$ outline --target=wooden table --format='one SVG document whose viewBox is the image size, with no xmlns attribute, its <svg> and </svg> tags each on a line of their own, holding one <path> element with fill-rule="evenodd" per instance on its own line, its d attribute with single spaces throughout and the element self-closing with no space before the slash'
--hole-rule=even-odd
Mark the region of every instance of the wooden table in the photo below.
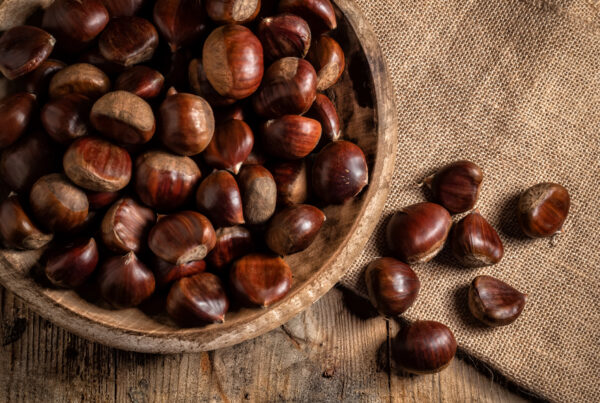
<svg viewBox="0 0 600 403">
<path fill-rule="evenodd" d="M 413 401 L 488 402 L 522 401 L 526 395 L 514 393 L 505 388 L 506 382 L 499 383 L 492 372 L 479 365 L 479 370 L 467 362 L 470 358 L 457 359 L 441 374 L 421 376 L 408 376 L 398 373 L 389 357 L 391 338 L 398 330 L 398 324 L 373 315 L 368 304 L 346 291 L 334 289 L 309 309 L 281 327 L 265 335 L 230 348 L 200 354 L 156 355 L 125 352 L 87 341 L 57 327 L 30 311 L 22 302 L 0 286 L 0 401 L 126 401 L 135 402 L 158 401 L 223 401 L 227 402 L 250 401 Z"/>
</svg>

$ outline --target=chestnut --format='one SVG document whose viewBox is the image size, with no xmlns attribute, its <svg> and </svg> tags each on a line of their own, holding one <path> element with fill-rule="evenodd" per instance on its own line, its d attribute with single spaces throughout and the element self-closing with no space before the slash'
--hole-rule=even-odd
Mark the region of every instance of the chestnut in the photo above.
<svg viewBox="0 0 600 403">
<path fill-rule="evenodd" d="M 220 269 L 237 259 L 251 252 L 254 246 L 251 234 L 249 230 L 242 226 L 234 226 L 232 227 L 223 227 L 216 230 L 216 244 L 212 251 L 207 255 L 206 260 L 212 267 Z"/>
<path fill-rule="evenodd" d="M 147 143 L 152 137 L 156 128 L 154 115 L 149 104 L 140 97 L 130 92 L 120 90 L 107 93 L 94 103 L 90 113 L 90 120 L 95 129 L 108 138 L 122 144 L 130 145 Z"/>
<path fill-rule="evenodd" d="M 358 195 L 368 183 L 368 169 L 364 153 L 357 145 L 347 141 L 335 141 L 324 147 L 318 154 L 314 162 L 312 169 L 312 187 L 317 197 L 328 203 L 341 204 Z"/>
<path fill-rule="evenodd" d="M 319 142 L 321 135 L 321 126 L 318 121 L 306 117 L 295 115 L 284 115 L 282 117 L 270 120 L 264 123 L 262 127 L 262 144 L 265 151 L 272 156 L 291 160 L 304 158 L 314 150 Z"/>
<path fill-rule="evenodd" d="M 258 38 L 247 28 L 240 25 L 231 24 L 218 27 L 212 31 L 204 43 L 202 59 L 206 76 L 208 80 L 217 93 L 226 98 L 241 99 L 248 97 L 257 90 L 262 80 L 264 71 L 263 58 L 263 48 Z"/>
<path fill-rule="evenodd" d="M 427 374 L 439 372 L 448 366 L 456 353 L 457 345 L 455 338 L 451 330 L 444 324 L 434 321 L 416 321 L 401 328 L 396 337 L 392 348 L 395 360 L 401 369 L 407 372 L 417 374 Z"/>
<path fill-rule="evenodd" d="M 195 162 L 191 158 L 175 155 L 161 151 L 149 151 L 139 156 L 136 161 L 135 178 L 135 190 L 142 202 L 151 207 L 160 211 L 170 211 L 179 208 L 193 197 L 193 193 L 201 177 L 201 173 Z"/>
<path fill-rule="evenodd" d="M 230 23 L 245 24 L 255 19 L 259 12 L 261 7 L 261 0 L 206 0 L 206 10 L 209 18 L 218 23 Z"/>
<path fill-rule="evenodd" d="M 408 206 L 397 211 L 388 222 L 386 229 L 386 239 L 388 247 L 397 258 L 406 263 L 411 264 L 428 262 L 442 250 L 452 224 L 451 215 L 441 206 L 433 203 L 425 202 Z"/>
<path fill-rule="evenodd" d="M 85 137 L 77 140 L 70 145 L 63 157 L 63 167 L 66 175 L 76 184 L 87 190 L 106 192 L 119 191 L 129 184 L 131 176 L 132 164 L 131 159 L 127 151 L 102 139 L 94 137 Z"/>
<path fill-rule="evenodd" d="M 335 107 L 330 99 L 326 95 L 318 93 L 316 97 L 315 101 L 305 116 L 315 119 L 321 124 L 322 130 L 321 143 L 327 143 L 339 140 L 341 137 L 341 127 L 339 118 Z"/>
<path fill-rule="evenodd" d="M 155 279 L 153 274 L 137 257 L 134 252 L 130 252 L 123 256 L 115 256 L 106 260 L 99 268 L 98 281 L 101 296 L 112 305 L 117 308 L 125 308 L 134 307 L 138 305 L 148 298 L 155 290 Z"/>
<path fill-rule="evenodd" d="M 0 38 L 0 71 L 4 76 L 10 80 L 23 76 L 35 70 L 43 61 L 47 59 L 54 47 L 56 41 L 54 37 L 42 29 L 31 26 L 23 25 L 14 27 L 6 31 Z"/>
<path fill-rule="evenodd" d="M 306 160 L 296 160 L 294 161 L 287 161 L 275 163 L 268 167 L 274 178 L 277 189 L 277 204 L 287 206 L 295 204 L 300 204 L 306 201 L 308 194 L 308 184 Z"/>
<path fill-rule="evenodd" d="M 217 122 L 225 122 L 229 120 L 237 120 L 244 121 L 247 115 L 246 111 L 243 109 L 242 105 L 238 104 L 232 104 L 234 105 L 221 107 L 222 108 L 213 109 L 215 120 Z"/>
<path fill-rule="evenodd" d="M 110 17 L 134 16 L 141 9 L 145 2 L 145 0 L 101 0 L 109 13 Z"/>
<path fill-rule="evenodd" d="M 19 92 L 8 96 L 0 100 L 0 120 L 2 123 L 2 129 L 0 129 L 0 149 L 8 147 L 20 138 L 27 128 L 34 114 L 36 107 L 36 95 L 23 92 Z"/>
<path fill-rule="evenodd" d="M 274 214 L 277 202 L 277 191 L 276 184 L 272 175 L 267 169 L 259 165 L 250 165 L 242 167 L 237 179 L 242 197 L 243 212 L 246 224 L 255 225 L 266 223 L 271 217 Z"/>
<path fill-rule="evenodd" d="M 56 286 L 67 288 L 76 288 L 82 285 L 89 277 L 95 269 L 99 260 L 99 253 L 94 237 L 88 239 L 76 240 L 50 252 L 46 261 L 45 270 L 46 277 Z"/>
<path fill-rule="evenodd" d="M 337 22 L 334 9 L 330 1 L 331 0 L 281 0 L 279 3 L 279 12 L 287 12 L 298 15 L 308 22 L 313 32 L 320 33 L 335 29 L 337 26 Z"/>
<path fill-rule="evenodd" d="M 55 0 L 49 7 L 45 9 L 42 21 L 42 27 L 53 35 L 57 40 L 57 48 L 64 52 L 72 53 L 81 50 L 101 33 L 109 21 L 109 14 L 101 0 Z"/>
<path fill-rule="evenodd" d="M 420 282 L 416 274 L 408 265 L 393 258 L 386 257 L 373 260 L 368 266 L 365 272 L 365 281 L 370 301 L 380 314 L 387 316 L 395 316 L 400 315 L 413 305 L 418 295 L 420 288 Z"/>
<path fill-rule="evenodd" d="M 502 259 L 504 251 L 502 243 L 497 233 L 494 229 L 481 215 L 478 210 L 474 210 L 454 225 L 450 238 L 451 249 L 455 257 L 463 266 L 470 267 L 476 267 L 492 265 L 497 263 Z"/>
<path fill-rule="evenodd" d="M 270 222 L 265 237 L 267 245 L 272 251 L 280 255 L 288 255 L 302 251 L 309 247 L 315 239 L 319 232 L 326 218 L 324 213 L 314 206 L 301 204 L 288 207 L 276 214 Z"/>
<path fill-rule="evenodd" d="M 192 326 L 216 322 L 220 323 L 224 322 L 224 318 L 229 306 L 229 302 L 224 288 L 219 277 L 211 273 L 201 273 L 190 277 L 186 277 L 179 280 L 174 283 L 167 297 L 166 309 L 169 315 L 178 323 L 183 326 Z"/>
<path fill-rule="evenodd" d="M 287 114 L 300 115 L 308 111 L 316 98 L 317 75 L 312 65 L 305 60 L 293 57 L 286 57 L 275 62 L 267 69 L 261 86 L 257 93 L 252 98 L 254 110 L 261 116 L 269 118 L 279 117 Z"/>
<path fill-rule="evenodd" d="M 101 55 L 108 60 L 126 67 L 147 61 L 151 59 L 157 47 L 159 42 L 157 29 L 148 21 L 139 17 L 132 16 L 130 17 L 123 17 L 113 18 L 99 37 L 98 44 Z"/>
<path fill-rule="evenodd" d="M 21 204 L 16 196 L 12 195 L 0 203 L 0 238 L 6 248 L 25 250 L 32 249 L 38 249 L 46 245 L 53 239 L 53 235 L 45 233 L 38 228 L 24 211 Z"/>
<path fill-rule="evenodd" d="M 131 92 L 145 100 L 156 98 L 161 93 L 165 79 L 163 75 L 158 71 L 146 66 L 139 65 L 137 66 L 132 66 L 120 74 L 116 79 L 114 89 Z"/>
<path fill-rule="evenodd" d="M 198 40 L 206 28 L 205 14 L 202 2 L 197 0 L 157 0 L 154 6 L 153 13 L 153 19 L 159 31 L 166 39 L 172 52 L 176 51 L 182 46 L 191 45 Z"/>
<path fill-rule="evenodd" d="M 77 93 L 72 93 L 64 96 L 52 99 L 45 104 L 41 112 L 41 120 L 45 130 L 52 139 L 63 144 L 67 144 L 76 139 L 90 134 L 91 130 L 89 123 L 89 114 L 92 107 L 92 102 L 87 96 Z"/>
<path fill-rule="evenodd" d="M 213 106 L 223 106 L 230 105 L 236 102 L 236 99 L 222 96 L 213 88 L 208 79 L 204 70 L 204 67 L 200 59 L 193 59 L 190 63 L 188 69 L 188 77 L 190 85 L 194 93 L 204 98 Z"/>
<path fill-rule="evenodd" d="M 479 196 L 483 175 L 481 168 L 472 162 L 463 160 L 452 163 L 444 167 L 435 174 L 430 176 L 423 181 L 429 187 L 430 187 L 435 201 L 443 206 L 452 213 L 461 213 L 471 210 L 475 205 Z"/>
<path fill-rule="evenodd" d="M 197 274 L 205 271 L 207 265 L 204 260 L 194 261 L 189 262 L 178 265 L 167 262 L 157 257 L 154 257 L 152 267 L 155 278 L 157 288 L 161 288 L 179 279 Z"/>
<path fill-rule="evenodd" d="M 307 55 L 307 59 L 314 67 L 317 73 L 317 91 L 324 91 L 336 83 L 341 76 L 345 68 L 345 57 L 342 49 L 336 40 L 327 36 L 321 36 L 313 42 Z"/>
<path fill-rule="evenodd" d="M 49 85 L 52 78 L 56 73 L 66 67 L 66 64 L 60 61 L 51 59 L 47 59 L 40 64 L 34 71 L 23 77 L 26 91 L 37 95 L 38 99 L 44 99 L 48 94 Z"/>
<path fill-rule="evenodd" d="M 151 250 L 155 255 L 164 260 L 173 264 L 179 265 L 193 261 L 202 260 L 214 247 L 216 243 L 216 237 L 214 229 L 211 223 L 206 217 L 199 213 L 192 211 L 184 211 L 178 213 L 161 217 L 156 224 L 151 230 L 148 239 L 148 243 Z"/>
<path fill-rule="evenodd" d="M 214 135 L 215 125 L 212 109 L 208 102 L 199 96 L 187 93 L 178 93 L 172 88 L 170 92 L 159 108 L 159 118 L 160 128 L 159 135 L 162 142 L 168 149 L 178 154 L 186 156 L 195 155 L 205 150 Z"/>
<path fill-rule="evenodd" d="M 468 303 L 469 309 L 475 318 L 487 325 L 492 327 L 508 325 L 515 321 L 520 315 L 527 300 L 527 296 L 506 283 L 493 277 L 485 275 L 481 275 L 476 277 L 470 284 L 468 296 Z"/>
<path fill-rule="evenodd" d="M 260 254 L 251 254 L 243 257 L 234 262 L 231 268 L 229 277 L 232 288 L 237 297 L 244 303 L 250 305 L 257 305 L 265 308 L 279 301 L 285 297 L 291 289 L 292 281 L 292 273 L 290 268 L 282 258 L 278 257 Z"/>
<path fill-rule="evenodd" d="M 554 183 L 540 183 L 526 190 L 519 198 L 517 216 L 521 228 L 526 235 L 532 238 L 548 237 L 562 231 L 563 225 L 568 215 L 570 206 L 570 197 L 568 192 L 562 185 Z"/>
<path fill-rule="evenodd" d="M 307 22 L 298 16 L 287 13 L 276 15 L 276 16 L 264 18 L 259 24 L 257 30 L 257 34 L 263 46 L 266 59 L 273 61 L 287 57 L 293 57 L 302 58 L 306 56 L 311 44 L 311 32 Z"/>
<path fill-rule="evenodd" d="M 239 188 L 233 176 L 228 171 L 220 170 L 212 173 L 201 182 L 197 190 L 196 199 L 198 209 L 209 217 L 212 223 L 217 227 L 237 225 L 244 223 L 243 204 Z"/>
<path fill-rule="evenodd" d="M 114 252 L 119 253 L 126 253 L 132 251 L 137 253 L 141 253 L 147 242 L 148 234 L 155 222 L 156 217 L 153 211 L 139 204 L 134 200 L 130 198 L 123 198 L 118 201 L 108 210 L 101 223 L 101 234 L 104 245 Z"/>
<path fill-rule="evenodd" d="M 246 123 L 241 120 L 230 119 L 216 126 L 212 139 L 203 154 L 206 164 L 217 169 L 226 169 L 235 174 L 238 173 L 242 165 L 252 150 L 254 143 L 254 136 L 251 129 Z"/>
<path fill-rule="evenodd" d="M 88 210 L 89 206 L 87 198 L 84 192 L 69 182 L 65 176 L 61 174 L 50 174 L 43 177 L 36 181 L 32 187 L 29 200 L 32 211 L 37 221 L 47 229 L 53 232 L 67 232 L 78 228 L 84 223 L 88 215 Z"/>
<path fill-rule="evenodd" d="M 92 210 L 97 210 L 102 209 L 111 205 L 120 198 L 120 192 L 100 192 L 86 191 L 86 195 L 88 199 L 89 207 Z"/>
<path fill-rule="evenodd" d="M 61 97 L 70 93 L 79 93 L 95 100 L 109 91 L 111 83 L 107 75 L 100 69 L 90 64 L 84 63 L 78 63 L 66 67 L 57 72 L 52 78 L 49 85 L 49 94 L 51 98 Z"/>
</svg>

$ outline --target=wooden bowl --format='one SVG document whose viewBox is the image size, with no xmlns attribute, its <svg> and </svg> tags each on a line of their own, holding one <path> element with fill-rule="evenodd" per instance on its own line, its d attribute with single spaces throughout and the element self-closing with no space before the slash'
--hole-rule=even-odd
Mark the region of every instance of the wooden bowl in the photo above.
<svg viewBox="0 0 600 403">
<path fill-rule="evenodd" d="M 18 252 L 5 250 L 0 252 L 0 283 L 25 301 L 42 316 L 78 335 L 116 348 L 141 352 L 160 353 L 195 352 L 226 347 L 260 335 L 286 322 L 326 293 L 342 276 L 359 254 L 377 223 L 389 190 L 395 153 L 396 126 L 392 88 L 381 52 L 373 33 L 352 0 L 335 0 L 339 27 L 332 35 L 341 44 L 346 56 L 346 70 L 339 83 L 328 91 L 337 108 L 343 124 L 343 137 L 358 144 L 364 151 L 369 164 L 369 186 L 354 200 L 344 205 L 325 207 L 327 220 L 315 242 L 304 252 L 285 257 L 295 275 L 292 290 L 285 299 L 266 309 L 241 309 L 227 314 L 225 323 L 187 329 L 179 328 L 151 301 L 138 309 L 112 310 L 90 298 L 86 300 L 74 291 L 52 288 L 43 278 L 41 266 L 37 264 L 43 251 Z"/>
</svg>

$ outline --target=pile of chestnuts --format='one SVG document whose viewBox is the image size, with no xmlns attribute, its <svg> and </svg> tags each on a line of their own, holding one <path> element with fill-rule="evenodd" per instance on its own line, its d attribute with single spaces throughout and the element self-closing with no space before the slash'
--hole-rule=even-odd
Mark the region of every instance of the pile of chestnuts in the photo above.
<svg viewBox="0 0 600 403">
<path fill-rule="evenodd" d="M 458 161 L 448 165 L 423 181 L 429 187 L 435 203 L 429 202 L 415 204 L 401 209 L 392 216 L 386 227 L 386 240 L 388 248 L 394 257 L 379 258 L 368 265 L 364 275 L 370 300 L 375 308 L 384 316 L 393 317 L 403 314 L 416 301 L 421 285 L 417 275 L 410 266 L 431 261 L 447 244 L 459 265 L 466 267 L 479 267 L 493 265 L 499 262 L 504 254 L 503 244 L 496 231 L 475 208 L 483 178 L 483 173 L 480 167 L 470 161 Z M 417 321 L 403 327 L 398 333 L 393 351 L 400 368 L 411 373 L 427 373 L 438 372 L 447 366 L 455 355 L 457 344 L 451 330 L 444 324 L 432 321 Z M 525 235 L 532 238 L 549 237 L 561 231 L 569 211 L 570 199 L 568 192 L 563 186 L 552 183 L 540 183 L 523 192 L 519 200 L 516 219 Z M 503 281 L 487 275 L 479 275 L 471 282 L 468 293 L 468 307 L 473 316 L 484 324 L 493 327 L 507 325 L 515 321 L 523 310 L 527 296 Z M 453 225 L 451 215 L 469 212 Z"/>
<path fill-rule="evenodd" d="M 0 101 L 0 178 L 13 193 L 0 204 L 0 237 L 5 247 L 22 250 L 49 247 L 44 265 L 46 278 L 57 287 L 73 288 L 94 285 L 102 298 L 116 308 L 136 307 L 158 291 L 166 291 L 165 311 L 181 326 L 193 326 L 223 321 L 232 299 L 244 305 L 266 307 L 283 299 L 292 287 L 293 271 L 282 257 L 305 250 L 315 240 L 327 217 L 318 206 L 345 203 L 359 194 L 368 183 L 368 166 L 361 147 L 342 139 L 342 125 L 327 90 L 339 80 L 345 70 L 345 56 L 339 43 L 328 34 L 337 26 L 335 11 L 329 0 L 175 0 L 57 0 L 42 12 L 41 27 L 25 25 L 9 29 L 0 38 L 0 70 L 16 91 Z"/>
</svg>

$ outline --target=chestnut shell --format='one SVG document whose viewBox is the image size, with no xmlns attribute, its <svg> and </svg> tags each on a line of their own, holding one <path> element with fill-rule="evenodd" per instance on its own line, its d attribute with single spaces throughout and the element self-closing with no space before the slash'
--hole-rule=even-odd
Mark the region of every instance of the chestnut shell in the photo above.
<svg viewBox="0 0 600 403">
<path fill-rule="evenodd" d="M 420 282 L 416 274 L 408 265 L 393 258 L 386 257 L 377 259 L 370 263 L 365 272 L 365 280 L 368 292 L 369 298 L 374 307 L 383 315 L 388 316 L 393 316 L 400 315 L 413 305 L 418 295 L 420 288 Z"/>
</svg>

